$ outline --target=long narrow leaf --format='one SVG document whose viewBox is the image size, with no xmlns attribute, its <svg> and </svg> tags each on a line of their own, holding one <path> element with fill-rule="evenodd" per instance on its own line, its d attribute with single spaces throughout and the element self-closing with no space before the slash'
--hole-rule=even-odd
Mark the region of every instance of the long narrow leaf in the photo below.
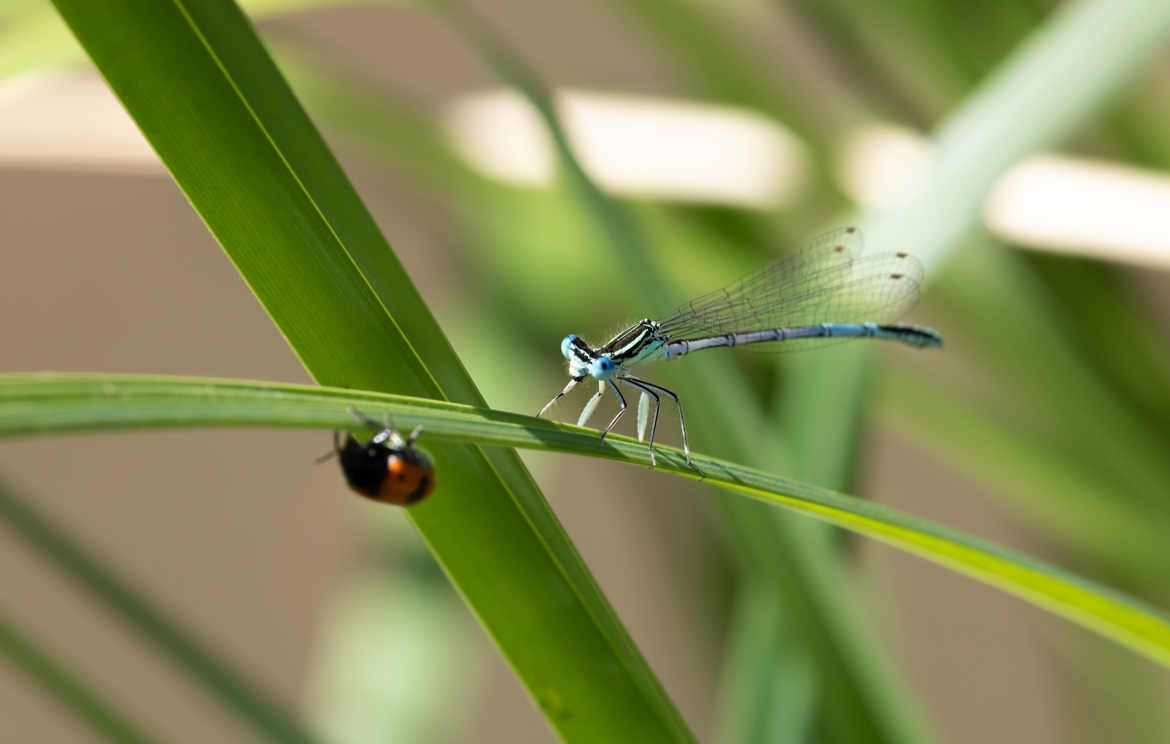
<svg viewBox="0 0 1170 744">
<path fill-rule="evenodd" d="M 351 404 L 374 416 L 389 410 L 404 429 L 423 423 L 430 443 L 444 440 L 575 453 L 649 466 L 645 445 L 617 434 L 599 440 L 596 432 L 527 416 L 432 400 L 304 386 L 224 380 L 127 376 L 39 375 L 0 375 L 0 436 L 157 427 L 191 427 L 217 425 L 358 428 L 345 407 Z M 870 537 L 987 583 L 1102 634 L 1170 668 L 1170 617 L 1140 602 L 1055 567 L 981 540 L 880 505 L 703 455 L 692 455 L 707 481 Z M 659 447 L 658 470 L 697 479 L 677 448 Z M 434 501 L 457 500 L 459 494 L 449 487 Z"/>
</svg>

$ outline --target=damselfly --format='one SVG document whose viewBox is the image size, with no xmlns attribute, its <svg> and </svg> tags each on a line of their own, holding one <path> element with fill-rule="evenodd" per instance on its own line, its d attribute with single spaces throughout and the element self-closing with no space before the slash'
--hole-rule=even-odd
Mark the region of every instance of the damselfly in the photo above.
<svg viewBox="0 0 1170 744">
<path fill-rule="evenodd" d="M 674 400 L 679 414 L 683 447 L 688 465 L 698 470 L 691 462 L 684 417 L 678 396 L 667 388 L 629 374 L 636 365 L 659 360 L 671 360 L 702 349 L 784 341 L 784 349 L 804 348 L 855 338 L 893 339 L 916 347 L 939 347 L 942 343 L 940 335 L 930 328 L 892 323 L 915 303 L 924 273 L 920 261 L 904 252 L 862 256 L 861 234 L 855 227 L 847 227 L 821 235 L 800 251 L 778 259 L 727 286 L 686 303 L 660 321 L 645 319 L 633 324 L 599 347 L 591 347 L 573 333 L 563 338 L 560 350 L 569 362 L 570 383 L 537 413 L 541 415 L 588 376 L 598 380 L 598 389 L 584 407 L 577 423 L 582 427 L 591 417 L 608 385 L 618 397 L 620 408 L 602 432 L 603 440 L 626 411 L 627 403 L 616 382 L 640 391 L 638 437 L 644 440 L 650 399 L 655 400 L 649 439 L 650 461 L 655 464 L 654 441 L 662 393 Z"/>
</svg>

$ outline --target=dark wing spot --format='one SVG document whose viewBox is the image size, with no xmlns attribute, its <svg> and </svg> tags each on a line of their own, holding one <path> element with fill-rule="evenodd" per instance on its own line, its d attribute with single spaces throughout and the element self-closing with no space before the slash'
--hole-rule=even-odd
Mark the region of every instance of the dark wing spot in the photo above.
<svg viewBox="0 0 1170 744">
<path fill-rule="evenodd" d="M 892 274 L 890 274 L 890 278 L 895 280 L 900 279 L 904 277 L 904 274 L 896 273 Z"/>
<path fill-rule="evenodd" d="M 844 251 L 845 249 L 843 245 L 838 245 L 834 247 L 834 251 L 840 253 Z"/>
<path fill-rule="evenodd" d="M 898 258 L 904 258 L 908 257 L 908 253 L 904 252 L 899 252 L 895 254 Z"/>
<path fill-rule="evenodd" d="M 855 233 L 857 229 L 856 227 L 849 227 L 847 228 L 846 229 L 846 233 L 851 234 Z"/>
</svg>

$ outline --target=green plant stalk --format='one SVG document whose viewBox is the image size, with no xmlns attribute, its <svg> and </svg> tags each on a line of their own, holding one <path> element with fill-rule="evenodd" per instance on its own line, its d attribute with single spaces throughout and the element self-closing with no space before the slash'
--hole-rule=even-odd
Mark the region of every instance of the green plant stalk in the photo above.
<svg viewBox="0 0 1170 744">
<path fill-rule="evenodd" d="M 350 404 L 375 417 L 389 410 L 403 429 L 423 423 L 431 449 L 444 440 L 572 453 L 649 466 L 649 456 L 643 443 L 615 434 L 601 440 L 595 431 L 522 415 L 433 400 L 306 386 L 195 378 L 100 375 L 0 375 L 0 436 L 155 428 L 184 428 L 210 426 L 268 426 L 360 429 L 345 409 Z M 878 540 L 994 586 L 1097 632 L 1165 666 L 1170 667 L 1170 617 L 1142 603 L 1060 569 L 990 543 L 877 504 L 704 455 L 691 454 L 709 482 Z M 658 471 L 698 479 L 676 447 L 658 447 Z M 447 490 L 439 500 L 454 498 Z"/>
<path fill-rule="evenodd" d="M 54 0 L 59 11 L 312 376 L 320 382 L 358 389 L 392 389 L 419 395 L 481 403 L 480 395 L 351 185 L 284 82 L 239 8 L 226 0 L 199 1 L 112 0 L 99 6 L 87 0 Z M 439 442 L 431 449 L 445 476 L 447 499 L 426 502 L 408 513 L 449 576 L 559 735 L 569 742 L 629 738 L 688 742 L 694 738 L 627 634 L 514 451 Z"/>
<path fill-rule="evenodd" d="M 111 741 L 129 744 L 145 744 L 158 740 L 150 735 L 64 669 L 51 657 L 10 623 L 4 616 L 0 614 L 0 651 L 12 664 L 38 683 L 77 719 L 88 726 L 94 736 L 99 736 Z M 0 499 L 4 492 L 0 488 Z"/>
<path fill-rule="evenodd" d="M 786 633 L 780 632 L 781 626 L 790 621 L 773 584 L 748 580 L 739 588 L 730 625 L 725 676 L 720 685 L 719 718 L 715 740 L 721 742 L 794 742 L 814 740 L 819 698 L 823 694 L 816 676 L 816 666 L 807 650 L 800 646 L 801 631 L 794 629 Z"/>
<path fill-rule="evenodd" d="M 79 541 L 0 483 L 0 515 L 14 532 L 79 588 L 105 607 L 110 613 L 133 629 L 160 654 L 168 659 L 259 735 L 276 742 L 297 743 L 311 742 L 316 739 L 295 723 L 295 717 L 259 692 L 259 687 L 249 682 L 242 670 L 236 668 L 174 618 L 152 604 L 81 545 Z"/>
<path fill-rule="evenodd" d="M 1150 3 L 1145 0 L 1082 0 L 1061 7 L 1046 24 L 1034 33 L 951 114 L 935 135 L 931 161 L 918 192 L 907 205 L 863 222 L 867 238 L 873 245 L 911 245 L 930 270 L 942 262 L 971 226 L 978 223 L 987 195 L 995 181 L 1009 166 L 1040 149 L 1058 143 L 1101 106 L 1161 49 L 1170 32 L 1170 3 Z"/>
</svg>

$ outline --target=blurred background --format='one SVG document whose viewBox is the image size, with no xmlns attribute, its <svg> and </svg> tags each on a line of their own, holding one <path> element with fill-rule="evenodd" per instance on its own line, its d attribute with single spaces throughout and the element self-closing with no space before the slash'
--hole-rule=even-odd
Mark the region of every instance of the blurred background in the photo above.
<svg viewBox="0 0 1170 744">
<path fill-rule="evenodd" d="M 857 3 L 660 0 L 400 5 L 268 0 L 243 4 L 493 407 L 533 413 L 565 384 L 560 338 L 572 331 L 593 342 L 734 278 L 825 229 L 858 222 L 871 246 L 920 254 L 929 269 L 923 299 L 908 320 L 938 328 L 947 342 L 941 353 L 851 344 L 809 354 L 729 353 L 646 370 L 686 401 L 692 448 L 888 504 L 1051 561 L 1167 609 L 1170 446 L 1170 233 L 1170 48 L 1159 42 L 1089 114 L 1072 120 L 1057 88 L 1034 92 L 1035 116 L 995 121 L 995 85 L 1025 53 L 1043 54 L 1076 5 L 1037 0 Z M 583 457 L 522 453 L 627 628 L 701 741 L 1164 741 L 1170 674 L 1039 609 L 931 564 L 684 480 Z M 218 650 L 330 742 L 552 741 L 549 729 L 399 512 L 351 497 L 333 465 L 313 466 L 330 441 L 322 432 L 200 431 L 65 437 L 3 442 L 0 473 L 11 492 Z M 303 369 L 46 2 L 19 0 L 0 9 L 1 369 L 164 373 L 310 382 Z M 0 608 L 13 625 L 163 740 L 252 741 L 248 732 L 3 525 L 0 530 Z M 92 737 L 13 664 L 0 664 L 0 740 L 82 742 Z M 987 183 L 946 166 L 970 152 L 1011 167 Z M 554 408 L 557 418 L 574 421 L 587 392 Z M 665 411 L 659 440 L 678 443 L 673 414 Z M 1070 68 L 1067 87 L 1099 84 Z M 541 105 L 566 133 L 550 135 Z M 585 171 L 563 160 L 565 141 Z M 1134 52 L 1121 43 L 1099 57 Z"/>
</svg>

